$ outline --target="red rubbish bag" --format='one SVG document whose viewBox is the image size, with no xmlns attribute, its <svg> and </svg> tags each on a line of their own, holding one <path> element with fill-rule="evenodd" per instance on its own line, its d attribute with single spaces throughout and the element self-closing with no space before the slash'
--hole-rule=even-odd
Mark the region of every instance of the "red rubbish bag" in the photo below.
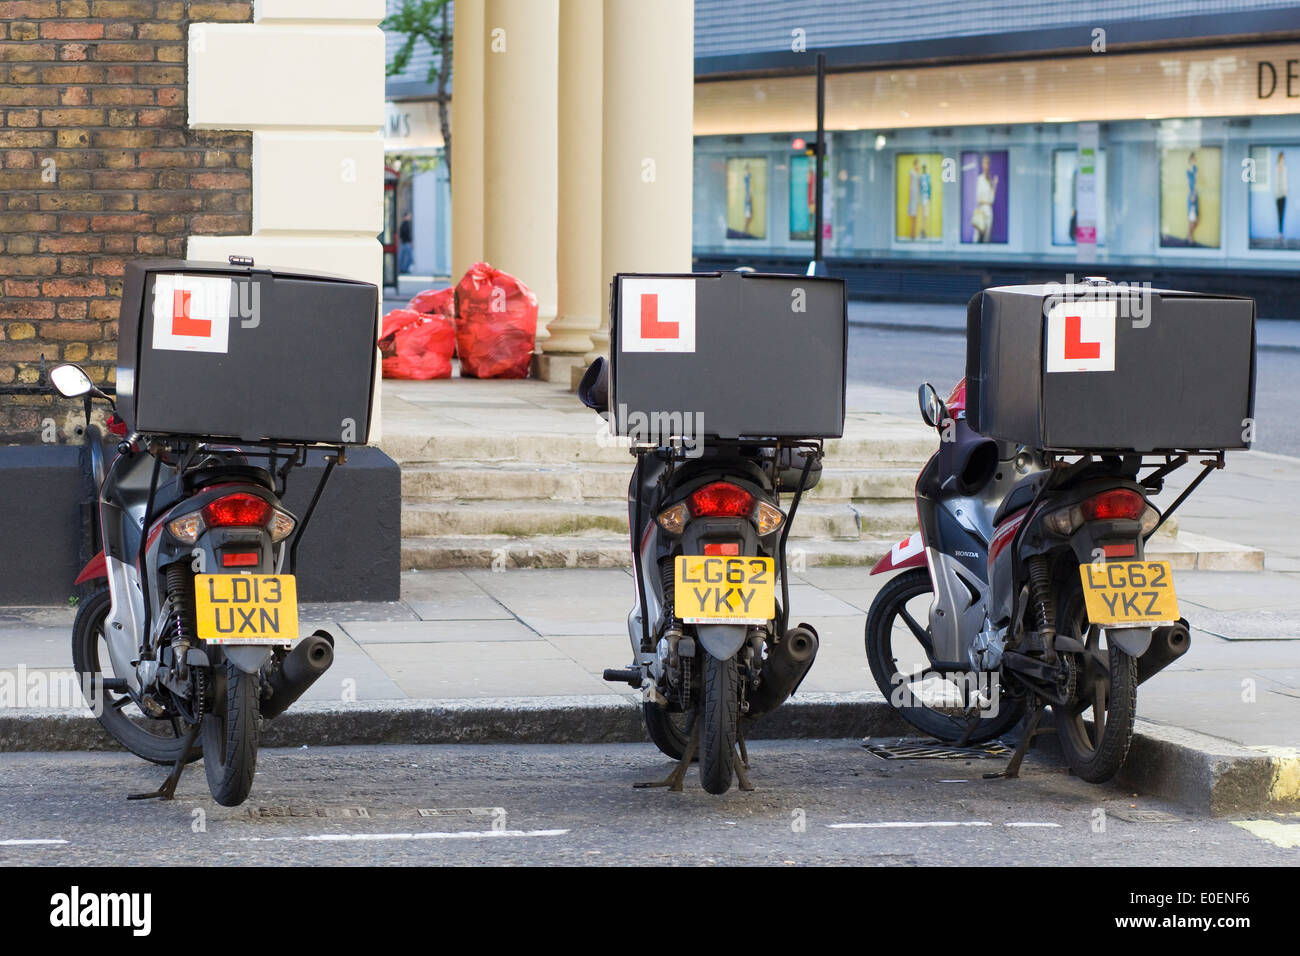
<svg viewBox="0 0 1300 956">
<path fill-rule="evenodd" d="M 423 380 L 450 377 L 452 368 L 451 358 L 455 347 L 455 327 L 452 319 L 442 314 L 425 314 L 409 309 L 396 309 L 383 318 L 382 332 L 378 344 L 383 356 L 382 373 L 385 378 Z"/>
<path fill-rule="evenodd" d="M 412 298 L 408 304 L 407 309 L 421 313 L 433 313 L 453 318 L 455 314 L 455 286 L 450 286 L 440 290 L 426 290 L 419 293 Z"/>
<path fill-rule="evenodd" d="M 538 301 L 533 293 L 522 281 L 481 261 L 470 268 L 456 287 L 456 339 L 462 376 L 485 378 L 524 378 L 528 376 L 534 347 L 538 315 Z"/>
</svg>

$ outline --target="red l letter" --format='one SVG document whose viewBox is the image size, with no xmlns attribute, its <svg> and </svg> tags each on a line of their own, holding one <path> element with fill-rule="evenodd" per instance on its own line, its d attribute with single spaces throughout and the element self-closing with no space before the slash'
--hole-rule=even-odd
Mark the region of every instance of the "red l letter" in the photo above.
<svg viewBox="0 0 1300 956">
<path fill-rule="evenodd" d="M 1100 342 L 1082 342 L 1081 337 L 1081 316 L 1066 316 L 1066 333 L 1064 345 L 1064 358 L 1068 360 L 1100 358 L 1101 347 Z"/>
<path fill-rule="evenodd" d="M 678 336 L 679 322 L 659 322 L 657 315 L 657 294 L 641 294 L 641 339 L 676 339 Z"/>
<path fill-rule="evenodd" d="M 198 320 L 190 318 L 191 302 L 191 292 L 176 290 L 174 296 L 172 334 L 179 335 L 210 337 L 211 333 L 211 320 Z"/>
</svg>

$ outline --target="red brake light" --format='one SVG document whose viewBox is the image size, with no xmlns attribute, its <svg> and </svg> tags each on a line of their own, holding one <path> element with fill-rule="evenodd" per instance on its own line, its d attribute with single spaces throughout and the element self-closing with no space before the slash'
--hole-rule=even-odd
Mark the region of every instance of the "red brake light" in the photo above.
<svg viewBox="0 0 1300 956">
<path fill-rule="evenodd" d="M 1124 519 L 1135 520 L 1141 517 L 1146 507 L 1145 499 L 1140 493 L 1127 489 L 1114 489 L 1097 495 L 1082 502 L 1081 509 L 1086 520 L 1109 520 Z"/>
<path fill-rule="evenodd" d="M 203 519 L 207 527 L 249 526 L 264 527 L 270 523 L 273 513 L 272 505 L 261 498 L 245 493 L 235 493 L 215 500 L 207 504 L 202 510 Z"/>
<path fill-rule="evenodd" d="M 743 489 L 727 482 L 715 482 L 704 486 L 694 492 L 690 497 L 692 511 L 695 516 L 748 517 L 752 511 L 754 500 L 752 495 Z"/>
<path fill-rule="evenodd" d="M 258 552 L 241 552 L 237 553 L 224 553 L 222 556 L 222 565 L 228 567 L 243 567 L 254 566 L 259 563 L 260 557 Z"/>
</svg>

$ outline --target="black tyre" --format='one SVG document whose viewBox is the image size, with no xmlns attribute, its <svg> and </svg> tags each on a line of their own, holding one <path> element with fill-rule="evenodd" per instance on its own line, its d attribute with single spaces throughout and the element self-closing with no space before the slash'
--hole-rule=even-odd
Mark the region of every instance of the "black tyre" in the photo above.
<svg viewBox="0 0 1300 956">
<path fill-rule="evenodd" d="M 705 653 L 704 698 L 701 703 L 700 772 L 702 787 L 710 794 L 722 794 L 729 790 L 733 781 L 737 730 L 738 704 L 738 674 L 737 663 L 734 657 L 721 660 Z"/>
<path fill-rule="evenodd" d="M 178 719 L 155 719 L 146 716 L 127 693 L 105 690 L 104 680 L 115 678 L 105 636 L 106 619 L 111 607 L 110 591 L 101 588 L 80 604 L 73 626 L 72 639 L 72 659 L 80 686 L 88 693 L 88 701 L 100 725 L 121 745 L 144 760 L 166 765 L 174 764 L 181 752 L 186 729 Z M 186 759 L 191 762 L 201 756 L 201 751 L 195 746 Z"/>
<path fill-rule="evenodd" d="M 928 568 L 915 568 L 896 576 L 883 587 L 871 604 L 865 631 L 865 646 L 870 669 L 879 690 L 906 721 L 924 733 L 945 742 L 961 741 L 972 721 L 959 706 L 945 707 L 927 704 L 938 696 L 934 686 L 922 687 L 918 678 L 930 671 L 928 613 L 933 594 Z M 1020 721 L 1024 707 L 1023 701 L 1011 698 L 1000 684 L 996 715 L 977 718 L 978 724 L 967 739 L 970 744 L 988 741 L 1008 732 Z M 947 682 L 954 695 L 958 690 L 957 685 Z M 940 679 L 933 676 L 925 680 L 932 682 Z"/>
<path fill-rule="evenodd" d="M 1070 708 L 1053 705 L 1053 713 L 1062 749 L 1067 763 L 1076 776 L 1090 783 L 1103 783 L 1112 779 L 1123 766 L 1132 740 L 1136 710 L 1137 678 L 1136 659 L 1107 640 L 1103 648 L 1102 627 L 1089 625 L 1081 589 L 1072 584 L 1058 598 L 1058 632 L 1075 638 L 1086 647 L 1086 653 L 1072 655 L 1077 666 L 1076 701 Z"/>
<path fill-rule="evenodd" d="M 205 770 L 211 795 L 221 806 L 237 806 L 245 800 L 250 792 L 255 772 L 259 738 L 260 676 L 240 671 L 227 661 L 214 668 L 213 712 L 203 716 L 201 730 Z"/>
<path fill-rule="evenodd" d="M 688 746 L 691 726 L 691 715 L 671 711 L 652 702 L 643 702 L 643 719 L 647 733 L 652 741 L 663 754 L 675 760 L 681 760 Z"/>
</svg>

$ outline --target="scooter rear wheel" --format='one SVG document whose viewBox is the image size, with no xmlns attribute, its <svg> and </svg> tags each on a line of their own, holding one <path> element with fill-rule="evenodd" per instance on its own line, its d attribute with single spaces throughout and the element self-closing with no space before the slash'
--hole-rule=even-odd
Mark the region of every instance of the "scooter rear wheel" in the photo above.
<svg viewBox="0 0 1300 956">
<path fill-rule="evenodd" d="M 105 690 L 105 678 L 114 679 L 107 650 L 105 626 L 111 604 L 110 591 L 101 588 L 79 605 L 72 632 L 72 657 L 79 684 L 88 695 L 88 704 L 94 709 L 97 721 L 119 744 L 144 760 L 163 765 L 173 765 L 182 751 L 184 732 L 179 720 L 150 718 L 143 713 L 127 693 Z M 197 760 L 202 752 L 196 747 L 188 754 L 187 763 Z"/>
<path fill-rule="evenodd" d="M 202 717 L 201 732 L 205 770 L 211 795 L 221 806 L 237 806 L 245 800 L 250 792 L 255 772 L 259 739 L 260 707 L 260 676 L 239 670 L 227 660 L 215 667 L 214 709 Z"/>
<path fill-rule="evenodd" d="M 924 697 L 914 683 L 915 678 L 930 668 L 922 637 L 928 642 L 927 614 L 933 591 L 928 568 L 915 568 L 896 576 L 881 589 L 871 605 L 865 632 L 866 653 L 872 674 L 880 691 L 906 721 L 929 736 L 950 743 L 961 740 L 968 730 L 972 719 L 962 714 L 946 712 L 924 705 Z M 1008 732 L 1019 722 L 1023 713 L 1023 701 L 1011 699 L 1000 687 L 999 707 L 995 716 L 981 717 L 967 741 L 972 744 L 988 741 Z"/>
<path fill-rule="evenodd" d="M 1136 713 L 1137 679 L 1136 658 L 1126 653 L 1108 639 L 1102 647 L 1103 628 L 1088 623 L 1082 592 L 1078 586 L 1072 586 L 1058 597 L 1058 632 L 1080 640 L 1086 648 L 1086 653 L 1073 655 L 1079 665 L 1075 703 L 1068 707 L 1051 706 L 1065 760 L 1077 777 L 1090 783 L 1103 783 L 1112 779 L 1123 766 L 1132 740 Z M 1085 713 L 1091 720 L 1085 723 Z"/>
<path fill-rule="evenodd" d="M 735 656 L 720 660 L 711 654 L 705 653 L 704 696 L 701 702 L 700 769 L 701 783 L 706 792 L 717 795 L 727 792 L 733 783 L 739 705 L 738 696 L 738 670 Z"/>
</svg>

